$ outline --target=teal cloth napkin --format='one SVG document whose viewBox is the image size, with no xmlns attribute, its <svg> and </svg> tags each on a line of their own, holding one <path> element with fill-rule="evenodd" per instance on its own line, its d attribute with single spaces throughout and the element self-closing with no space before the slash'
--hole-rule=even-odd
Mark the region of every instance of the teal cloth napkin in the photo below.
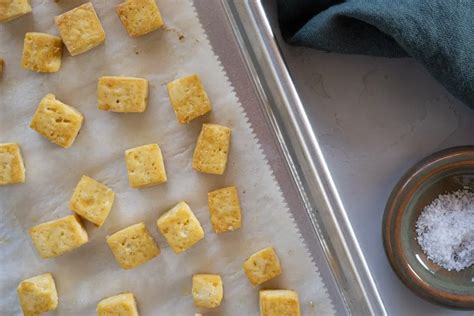
<svg viewBox="0 0 474 316">
<path fill-rule="evenodd" d="M 326 51 L 349 54 L 362 54 L 389 57 L 403 57 L 412 56 L 427 68 L 429 72 L 453 94 L 474 110 L 474 0 L 277 0 L 280 26 L 283 34 L 290 44 L 311 47 Z"/>
</svg>

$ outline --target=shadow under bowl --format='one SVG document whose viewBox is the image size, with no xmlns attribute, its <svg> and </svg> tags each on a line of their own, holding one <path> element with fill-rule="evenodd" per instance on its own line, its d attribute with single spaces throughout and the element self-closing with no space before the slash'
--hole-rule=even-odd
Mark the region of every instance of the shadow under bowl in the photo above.
<svg viewBox="0 0 474 316">
<path fill-rule="evenodd" d="M 474 265 L 458 272 L 447 270 L 429 260 L 420 247 L 416 239 L 416 222 L 424 208 L 441 194 L 448 193 L 465 188 L 474 192 L 474 146 L 463 146 L 440 151 L 426 158 L 417 164 L 405 174 L 395 187 L 387 203 L 383 221 L 383 234 L 385 251 L 393 269 L 404 284 L 420 296 L 428 301 L 450 307 L 462 309 L 474 309 Z"/>
</svg>

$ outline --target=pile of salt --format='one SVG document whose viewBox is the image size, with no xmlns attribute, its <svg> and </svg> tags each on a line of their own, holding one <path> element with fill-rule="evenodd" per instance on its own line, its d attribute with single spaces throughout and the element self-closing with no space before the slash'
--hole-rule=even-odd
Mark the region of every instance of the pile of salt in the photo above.
<svg viewBox="0 0 474 316">
<path fill-rule="evenodd" d="M 418 219 L 416 224 L 417 240 L 422 249 L 430 260 L 448 270 L 460 271 L 474 264 L 474 193 L 467 190 L 459 190 L 452 193 L 440 195 L 430 204 L 426 206 Z"/>
</svg>

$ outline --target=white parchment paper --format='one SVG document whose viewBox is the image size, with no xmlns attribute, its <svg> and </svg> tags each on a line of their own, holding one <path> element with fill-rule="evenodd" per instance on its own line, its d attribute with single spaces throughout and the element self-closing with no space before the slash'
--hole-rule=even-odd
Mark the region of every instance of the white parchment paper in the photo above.
<svg viewBox="0 0 474 316">
<path fill-rule="evenodd" d="M 93 1 L 107 35 L 106 44 L 74 58 L 65 51 L 61 72 L 53 74 L 37 74 L 20 68 L 21 51 L 25 32 L 34 31 L 56 34 L 53 17 L 80 4 L 85 1 L 33 1 L 33 14 L 0 26 L 0 55 L 6 62 L 4 75 L 0 82 L 0 142 L 17 142 L 21 145 L 27 171 L 26 184 L 0 187 L 0 315 L 20 315 L 15 289 L 20 280 L 45 272 L 52 272 L 56 280 L 60 301 L 56 315 L 94 315 L 97 302 L 102 298 L 126 291 L 134 292 L 142 315 L 192 315 L 199 310 L 207 315 L 258 315 L 258 287 L 253 289 L 243 273 L 242 262 L 248 256 L 266 246 L 274 246 L 279 254 L 284 272 L 281 276 L 265 284 L 263 288 L 285 288 L 297 290 L 300 296 L 303 315 L 329 315 L 334 313 L 332 304 L 315 266 L 307 252 L 256 139 L 223 69 L 208 42 L 191 2 L 183 0 L 157 0 L 166 24 L 165 28 L 140 38 L 129 38 L 112 8 L 120 1 Z M 68 202 L 75 186 L 83 173 L 106 184 L 117 193 L 116 201 L 106 222 L 100 229 L 86 223 L 90 241 L 79 249 L 57 258 L 44 260 L 37 255 L 27 232 L 30 227 L 39 223 L 69 215 Z M 65 150 L 44 139 L 28 127 L 32 116 L 40 100 L 46 93 L 53 93 L 60 100 L 78 109 L 85 117 L 85 123 L 73 146 Z M 96 92 L 97 78 L 103 75 L 121 75 L 143 77 L 150 81 L 150 99 L 147 111 L 142 114 L 122 114 L 103 112 L 97 109 Z M 105 242 L 105 236 L 139 221 L 144 221 L 163 250 L 160 256 L 137 268 L 126 271 L 120 269 Z M 224 176 L 204 175 L 191 170 L 191 160 L 196 140 L 203 122 L 218 123 L 233 128 L 228 168 Z M 155 227 L 157 218 L 181 199 L 187 201 L 204 227 L 206 238 L 183 254 L 175 255 Z M 212 113 L 187 125 L 178 124 L 167 97 L 166 82 L 190 73 L 199 73 L 213 104 Z M 139 190 L 128 187 L 124 155 L 125 149 L 149 143 L 159 143 L 163 152 L 169 181 L 164 185 Z M 242 230 L 221 235 L 213 234 L 207 207 L 207 192 L 229 185 L 238 185 L 243 212 Z M 202 272 L 222 274 L 225 296 L 222 306 L 213 310 L 200 310 L 194 306 L 191 294 L 191 275 Z"/>
</svg>

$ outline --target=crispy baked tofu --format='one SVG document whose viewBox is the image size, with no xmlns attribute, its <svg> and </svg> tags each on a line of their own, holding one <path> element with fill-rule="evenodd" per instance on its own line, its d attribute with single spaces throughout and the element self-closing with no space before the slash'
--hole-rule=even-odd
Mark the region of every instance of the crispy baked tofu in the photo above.
<svg viewBox="0 0 474 316">
<path fill-rule="evenodd" d="M 231 132 L 230 128 L 221 125 L 213 124 L 203 124 L 202 129 L 197 142 L 193 156 L 192 165 L 193 169 L 200 172 L 219 175 L 222 175 L 225 171 L 227 163 L 230 143 L 230 138 Z"/>
<path fill-rule="evenodd" d="M 163 26 L 163 20 L 155 0 L 127 0 L 116 7 L 116 12 L 129 35 L 135 37 L 147 34 Z"/>
<path fill-rule="evenodd" d="M 148 99 L 148 82 L 146 79 L 129 77 L 123 77 L 105 76 L 99 78 L 97 91 L 98 97 L 98 107 L 100 110 L 113 112 L 132 113 L 143 112 L 146 110 Z"/>
<path fill-rule="evenodd" d="M 105 41 L 106 35 L 92 3 L 89 2 L 82 5 L 55 17 L 55 23 L 60 33 L 61 37 L 71 56 L 75 56 L 88 51 L 93 48 L 101 44 Z"/>
<path fill-rule="evenodd" d="M 60 37 L 55 36 L 45 33 L 29 32 L 25 34 L 23 50 L 21 63 L 23 68 L 36 72 L 51 73 L 59 71 L 61 66 L 62 52 L 62 41 Z"/>
<path fill-rule="evenodd" d="M 160 254 L 160 249 L 143 222 L 141 223 L 135 224 L 122 229 L 106 238 L 107 243 L 120 267 L 125 270 L 137 267 L 149 261 Z"/>
<path fill-rule="evenodd" d="M 0 145 L 0 185 L 6 185 L 10 184 L 23 183 L 25 180 L 25 168 L 19 145 L 15 143 L 5 143 Z"/>
<path fill-rule="evenodd" d="M 192 280 L 192 293 L 194 302 L 197 307 L 208 308 L 214 308 L 220 306 L 221 302 L 223 298 L 223 284 L 220 275 L 214 274 L 194 274 Z"/>
<path fill-rule="evenodd" d="M 195 74 L 177 79 L 167 84 L 168 92 L 171 104 L 173 108 L 179 123 L 188 123 L 194 119 L 203 115 L 211 111 L 211 103 L 202 83 L 198 75 Z"/>
<path fill-rule="evenodd" d="M 126 150 L 125 157 L 128 173 L 129 185 L 133 188 L 143 188 L 164 183 L 167 181 L 167 177 L 162 154 L 160 147 L 156 144 L 150 144 Z"/>
<path fill-rule="evenodd" d="M 41 101 L 36 111 L 30 124 L 30 128 L 31 128 L 52 142 L 64 148 L 69 148 L 73 143 L 82 125 L 84 118 L 82 114 L 72 107 L 61 102 L 52 94 L 47 94 Z"/>
<path fill-rule="evenodd" d="M 237 188 L 232 186 L 216 190 L 208 193 L 208 204 L 211 217 L 211 222 L 215 232 L 217 233 L 221 233 L 229 231 L 233 231 L 241 227 L 241 211 Z"/>
<path fill-rule="evenodd" d="M 46 273 L 23 280 L 17 287 L 17 292 L 21 307 L 24 315 L 29 316 L 37 315 L 55 310 L 58 304 L 58 297 L 54 279 L 51 273 Z"/>
<path fill-rule="evenodd" d="M 260 307 L 260 316 L 279 316 L 283 315 L 288 316 L 300 316 L 300 307 L 298 295 L 295 291 L 287 290 L 262 290 L 259 295 Z"/>
<path fill-rule="evenodd" d="M 13 20 L 31 12 L 32 10 L 29 0 L 2 0 L 0 3 L 0 22 L 7 22 Z"/>
<path fill-rule="evenodd" d="M 175 253 L 179 253 L 183 252 L 204 238 L 204 232 L 200 223 L 188 205 L 184 202 L 179 202 L 178 204 L 160 217 L 157 222 L 157 226 Z"/>
<path fill-rule="evenodd" d="M 65 217 L 40 224 L 30 228 L 29 233 L 35 247 L 42 258 L 47 258 L 56 257 L 73 250 L 83 245 L 88 242 L 88 235 L 77 215 L 71 215 Z"/>
<path fill-rule="evenodd" d="M 93 223 L 98 226 L 101 226 L 105 221 L 113 205 L 115 194 L 110 188 L 90 177 L 83 175 L 80 180 L 75 189 L 69 203 L 69 207 L 77 214 L 83 218 Z"/>
<path fill-rule="evenodd" d="M 99 302 L 96 309 L 98 316 L 139 316 L 136 302 L 133 293 L 123 293 L 118 295 L 112 296 L 104 299 Z"/>
<path fill-rule="evenodd" d="M 246 275 L 250 282 L 255 286 L 259 285 L 281 274 L 282 271 L 279 259 L 275 251 L 272 247 L 267 247 L 250 256 L 244 263 L 243 267 Z"/>
</svg>

